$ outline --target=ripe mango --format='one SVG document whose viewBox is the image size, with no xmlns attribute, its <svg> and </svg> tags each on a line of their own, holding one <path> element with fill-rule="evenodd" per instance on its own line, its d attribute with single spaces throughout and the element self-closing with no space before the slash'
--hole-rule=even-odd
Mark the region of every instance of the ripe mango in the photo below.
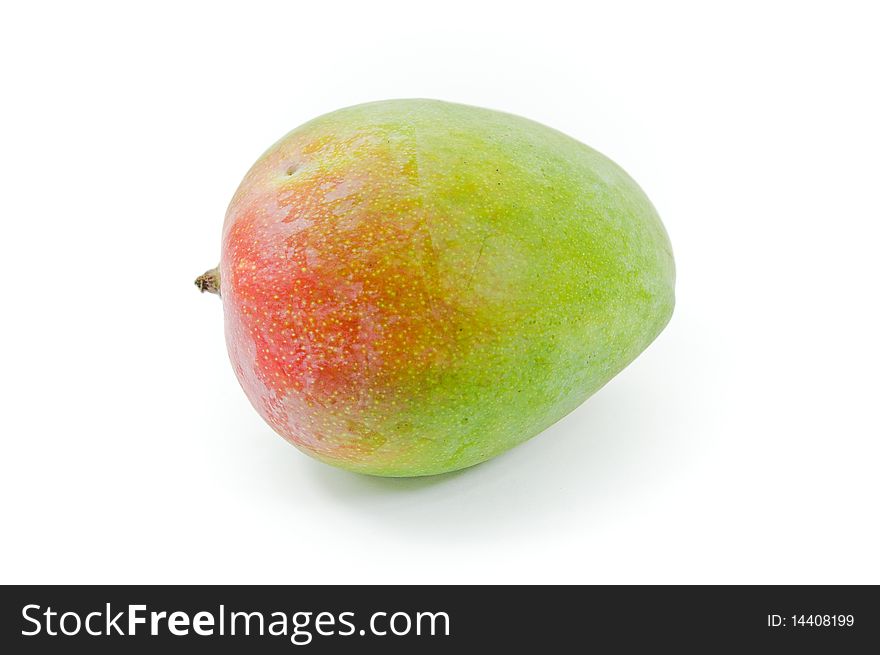
<svg viewBox="0 0 880 655">
<path fill-rule="evenodd" d="M 417 476 L 447 472 L 480 463 L 532 437 L 573 410 L 642 352 L 668 323 L 674 306 L 674 262 L 668 237 L 654 207 L 636 183 L 610 159 L 558 131 L 514 115 L 434 100 L 393 100 L 350 107 L 319 117 L 290 132 L 263 154 L 247 174 L 231 201 L 223 226 L 221 265 L 197 279 L 200 289 L 221 293 L 228 350 L 238 380 L 257 411 L 285 439 L 315 458 L 344 469 L 384 476 Z"/>
</svg>

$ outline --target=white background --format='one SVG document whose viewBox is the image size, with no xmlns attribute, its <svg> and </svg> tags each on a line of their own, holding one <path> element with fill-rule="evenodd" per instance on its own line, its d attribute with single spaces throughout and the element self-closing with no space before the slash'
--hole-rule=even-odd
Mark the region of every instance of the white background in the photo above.
<svg viewBox="0 0 880 655">
<path fill-rule="evenodd" d="M 372 2 L 354 3 L 15 3 L 0 19 L 0 170 L 3 192 L 0 267 L 2 445 L 0 579 L 3 583 L 305 582 L 880 583 L 878 372 L 878 240 L 880 236 L 880 21 L 869 2 L 652 3 Z M 678 264 L 677 309 L 667 329 L 638 360 L 574 413 L 532 441 L 480 467 L 436 479 L 386 480 L 358 476 L 311 461 L 274 434 L 249 405 L 226 358 L 219 299 L 198 294 L 192 279 L 217 262 L 224 209 L 245 171 L 263 150 L 288 130 L 319 114 L 359 102 L 394 97 L 431 97 L 507 110 L 554 126 L 611 156 L 636 178 L 657 206 L 671 236 Z"/>
</svg>

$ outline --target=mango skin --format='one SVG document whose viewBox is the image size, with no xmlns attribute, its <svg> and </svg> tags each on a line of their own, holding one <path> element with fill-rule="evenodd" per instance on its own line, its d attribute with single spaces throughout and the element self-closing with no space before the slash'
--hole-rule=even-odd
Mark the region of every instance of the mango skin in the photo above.
<svg viewBox="0 0 880 655">
<path fill-rule="evenodd" d="M 230 204 L 224 224 L 220 272 L 228 351 L 240 384 L 257 411 L 284 439 L 321 461 L 356 472 L 386 476 L 420 476 L 447 472 L 478 464 L 530 438 L 572 411 L 641 353 L 668 323 L 674 306 L 674 264 L 669 240 L 655 209 L 636 183 L 610 159 L 556 130 L 510 114 L 432 100 L 392 100 L 354 106 L 319 117 L 290 132 L 267 151 L 248 172 Z"/>
</svg>

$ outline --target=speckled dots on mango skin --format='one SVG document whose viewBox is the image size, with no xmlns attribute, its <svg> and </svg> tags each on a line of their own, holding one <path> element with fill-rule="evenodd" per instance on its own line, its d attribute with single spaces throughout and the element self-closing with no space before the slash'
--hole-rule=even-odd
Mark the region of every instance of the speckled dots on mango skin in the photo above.
<svg viewBox="0 0 880 655">
<path fill-rule="evenodd" d="M 653 207 L 635 183 L 609 159 L 554 130 L 508 114 L 436 101 L 407 100 L 370 103 L 328 114 L 296 129 L 268 150 L 250 170 L 232 200 L 224 224 L 220 278 L 229 353 L 239 381 L 254 406 L 279 434 L 302 450 L 326 462 L 359 472 L 397 476 L 434 474 L 477 464 L 531 437 L 579 405 L 642 351 L 667 323 L 673 307 L 674 267 L 668 240 Z"/>
</svg>

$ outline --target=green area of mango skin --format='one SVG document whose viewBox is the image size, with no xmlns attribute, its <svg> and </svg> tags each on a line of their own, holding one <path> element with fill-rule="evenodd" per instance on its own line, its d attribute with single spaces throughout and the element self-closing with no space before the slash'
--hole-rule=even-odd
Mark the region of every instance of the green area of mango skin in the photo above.
<svg viewBox="0 0 880 655">
<path fill-rule="evenodd" d="M 332 172 L 392 161 L 401 181 L 390 186 L 414 192 L 417 202 L 405 211 L 419 216 L 431 247 L 431 261 L 407 262 L 415 274 L 428 267 L 438 302 L 453 308 L 450 353 L 444 361 L 409 367 L 383 380 L 388 401 L 318 407 L 320 425 L 339 427 L 331 448 L 314 448 L 275 423 L 273 427 L 300 448 L 327 463 L 358 472 L 387 476 L 431 475 L 467 467 L 486 460 L 534 436 L 578 406 L 641 353 L 667 324 L 674 306 L 674 263 L 668 238 L 654 208 L 636 183 L 610 159 L 557 131 L 514 115 L 432 100 L 395 100 L 356 106 L 325 115 L 295 130 L 272 148 L 250 172 L 232 205 L 247 206 L 249 194 L 266 185 L 276 164 L 308 143 L 347 140 L 368 134 L 374 144 L 361 153 L 328 149 L 326 159 L 309 164 Z M 379 197 L 370 207 L 400 206 Z M 410 221 L 390 211 L 381 220 Z"/>
</svg>

